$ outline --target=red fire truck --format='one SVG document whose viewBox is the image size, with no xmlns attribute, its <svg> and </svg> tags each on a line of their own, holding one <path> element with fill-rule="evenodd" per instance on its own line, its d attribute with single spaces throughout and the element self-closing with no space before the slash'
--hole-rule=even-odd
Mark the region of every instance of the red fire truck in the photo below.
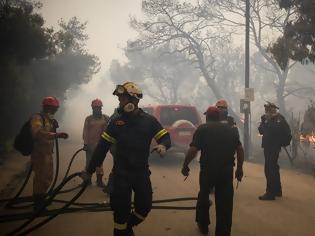
<svg viewBox="0 0 315 236">
<path fill-rule="evenodd" d="M 193 134 L 196 129 L 202 122 L 199 114 L 197 110 L 194 106 L 188 105 L 158 105 L 154 106 L 146 106 L 142 107 L 143 110 L 157 118 L 157 119 L 168 132 L 170 133 L 172 142 L 172 147 L 169 151 L 180 152 L 184 152 L 187 150 L 192 139 Z"/>
</svg>

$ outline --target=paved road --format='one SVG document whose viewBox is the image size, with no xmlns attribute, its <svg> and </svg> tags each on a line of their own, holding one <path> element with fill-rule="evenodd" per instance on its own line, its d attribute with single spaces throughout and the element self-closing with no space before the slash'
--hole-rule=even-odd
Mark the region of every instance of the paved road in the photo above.
<svg viewBox="0 0 315 236">
<path fill-rule="evenodd" d="M 275 201 L 261 202 L 256 197 L 264 192 L 265 180 L 263 173 L 263 166 L 251 163 L 245 163 L 245 176 L 244 180 L 235 191 L 232 235 L 239 236 L 251 235 L 260 236 L 287 236 L 291 235 L 308 236 L 315 236 L 315 179 L 311 176 L 289 170 L 281 170 L 284 197 Z M 191 170 L 191 176 L 184 182 L 180 172 L 183 155 L 172 155 L 163 160 L 153 160 L 151 165 L 154 199 L 160 199 L 182 197 L 196 197 L 198 189 L 198 162 L 193 163 Z M 99 213 L 81 213 L 61 215 L 30 235 L 99 235 L 106 236 L 112 235 L 113 222 L 111 212 L 103 212 Z M 149 215 L 144 223 L 135 228 L 136 236 L 169 236 L 173 235 L 180 236 L 200 235 L 194 221 L 194 211 L 164 210 L 153 210 Z M 87 189 L 78 201 L 83 202 L 102 202 L 109 199 L 95 186 L 95 180 L 93 185 Z M 81 146 L 68 144 L 61 146 L 62 166 L 63 174 L 72 153 Z M 4 234 L 22 223 L 21 221 L 8 224 L 0 224 L 0 235 Z M 75 161 L 72 172 L 82 170 L 84 163 L 84 157 L 82 152 Z M 212 222 L 209 235 L 214 235 L 215 215 L 211 207 L 211 218 Z M 105 162 L 105 172 L 108 173 L 112 164 L 111 158 L 109 156 Z M 57 196 L 68 200 L 73 193 Z M 28 185 L 25 195 L 31 194 L 31 185 Z M 69 184 L 75 187 L 79 182 L 79 178 Z M 194 205 L 194 202 L 181 203 L 186 206 Z M 49 207 L 51 209 L 57 205 Z"/>
</svg>

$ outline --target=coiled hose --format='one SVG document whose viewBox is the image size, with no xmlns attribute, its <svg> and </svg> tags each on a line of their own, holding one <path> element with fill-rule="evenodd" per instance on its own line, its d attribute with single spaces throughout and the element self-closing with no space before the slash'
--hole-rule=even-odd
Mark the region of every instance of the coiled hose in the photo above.
<svg viewBox="0 0 315 236">
<path fill-rule="evenodd" d="M 60 214 L 80 212 L 98 212 L 111 211 L 110 204 L 106 203 L 81 203 L 75 202 L 85 190 L 88 183 L 84 183 L 76 187 L 65 190 L 61 189 L 70 181 L 74 178 L 80 175 L 80 172 L 75 173 L 68 176 L 75 157 L 84 149 L 78 149 L 73 155 L 69 164 L 63 180 L 55 189 L 56 182 L 59 172 L 59 147 L 56 143 L 56 152 L 57 160 L 55 178 L 51 187 L 47 194 L 47 198 L 41 208 L 35 212 L 31 212 L 15 214 L 0 215 L 0 223 L 21 220 L 28 220 L 17 228 L 6 235 L 25 235 L 41 227 Z M 152 209 L 175 210 L 194 210 L 196 206 L 161 206 L 156 204 L 173 202 L 190 201 L 194 201 L 198 199 L 194 197 L 187 197 L 183 198 L 178 198 L 158 200 L 152 200 Z M 17 193 L 13 198 L 0 200 L 0 202 L 8 202 L 6 207 L 13 208 L 25 208 L 31 205 L 20 207 L 13 207 L 14 204 L 24 202 L 28 202 L 32 201 L 32 197 L 29 196 L 25 197 L 19 197 L 27 184 L 31 175 L 32 167 L 30 167 L 25 180 Z M 70 201 L 54 199 L 58 194 L 72 191 L 79 188 L 81 188 Z M 48 211 L 46 208 L 51 202 L 64 203 L 65 205 L 60 208 Z M 24 229 L 38 217 L 43 217 L 48 215 L 48 217 L 30 228 L 22 231 Z"/>
</svg>

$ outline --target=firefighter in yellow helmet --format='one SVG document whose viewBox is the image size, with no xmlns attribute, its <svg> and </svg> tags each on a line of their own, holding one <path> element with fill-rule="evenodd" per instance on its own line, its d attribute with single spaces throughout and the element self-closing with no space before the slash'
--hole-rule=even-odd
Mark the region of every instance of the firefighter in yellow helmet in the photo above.
<svg viewBox="0 0 315 236">
<path fill-rule="evenodd" d="M 53 177 L 53 157 L 52 157 L 54 145 L 54 140 L 57 138 L 68 138 L 68 133 L 57 133 L 55 129 L 59 127 L 54 117 L 54 115 L 57 111 L 59 107 L 59 102 L 57 98 L 50 96 L 44 98 L 42 102 L 42 111 L 33 115 L 30 121 L 32 135 L 34 142 L 33 150 L 31 154 L 31 160 L 32 168 L 34 173 L 33 184 L 33 189 L 34 209 L 35 211 L 41 207 L 45 199 L 45 195 L 48 189 L 51 184 Z"/>
<path fill-rule="evenodd" d="M 86 153 L 86 164 L 85 168 L 87 168 L 90 161 L 93 153 L 102 134 L 105 130 L 107 126 L 109 119 L 108 115 L 102 114 L 102 108 L 103 104 L 100 99 L 94 99 L 91 104 L 92 110 L 92 115 L 87 116 L 84 123 L 83 132 L 84 150 Z M 98 187 L 104 188 L 105 186 L 103 182 L 102 178 L 104 174 L 102 163 L 96 169 L 96 174 L 97 180 L 96 182 Z M 89 180 L 88 183 L 91 184 L 91 180 Z"/>
<path fill-rule="evenodd" d="M 116 145 L 113 168 L 112 172 L 113 176 L 113 188 L 110 194 L 110 201 L 111 207 L 114 213 L 114 236 L 125 235 L 134 235 L 132 228 L 142 222 L 151 210 L 152 204 L 152 188 L 150 180 L 150 173 L 148 159 L 150 152 L 150 145 L 153 137 L 158 144 L 154 149 L 163 157 L 166 153 L 166 151 L 171 145 L 170 135 L 153 116 L 146 113 L 138 107 L 139 100 L 142 98 L 142 91 L 137 85 L 131 82 L 127 82 L 122 85 L 118 85 L 112 94 L 118 96 L 119 102 L 119 115 L 111 120 L 96 148 L 86 172 L 81 175 L 83 179 L 89 179 L 91 175 L 99 164 L 102 163 L 112 144 Z M 134 192 L 134 209 L 131 213 L 132 192 Z"/>
</svg>

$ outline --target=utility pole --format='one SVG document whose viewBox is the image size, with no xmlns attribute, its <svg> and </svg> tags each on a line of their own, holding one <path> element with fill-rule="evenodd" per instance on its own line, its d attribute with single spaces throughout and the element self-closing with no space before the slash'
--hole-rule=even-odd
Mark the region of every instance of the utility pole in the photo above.
<svg viewBox="0 0 315 236">
<path fill-rule="evenodd" d="M 246 25 L 245 32 L 245 90 L 250 87 L 249 86 L 249 72 L 250 74 L 249 65 L 249 54 L 250 56 L 249 49 L 250 51 L 249 44 L 249 35 L 250 27 L 249 29 L 250 9 L 250 1 L 246 0 L 246 7 L 245 16 L 246 22 L 245 27 Z M 249 137 L 250 139 L 249 130 L 249 125 L 250 105 L 250 101 L 249 104 L 248 109 L 244 110 L 245 119 L 244 120 L 244 150 L 245 160 L 249 160 L 249 156 L 250 142 Z"/>
</svg>

